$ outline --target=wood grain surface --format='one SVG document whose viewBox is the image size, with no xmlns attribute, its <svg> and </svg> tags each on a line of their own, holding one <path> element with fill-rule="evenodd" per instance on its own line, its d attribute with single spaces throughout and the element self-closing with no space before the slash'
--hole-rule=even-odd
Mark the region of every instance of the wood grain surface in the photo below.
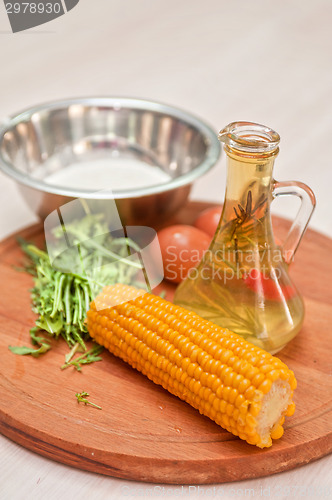
<svg viewBox="0 0 332 500">
<path fill-rule="evenodd" d="M 84 367 L 82 374 L 73 369 L 60 370 L 67 348 L 64 342 L 54 343 L 54 348 L 43 357 L 38 359 L 14 355 L 8 349 L 8 345 L 26 345 L 29 341 L 29 329 L 34 322 L 29 293 L 32 283 L 31 277 L 14 269 L 22 262 L 22 254 L 14 236 L 0 243 L 0 432 L 27 448 L 58 461 L 82 469 L 117 477 L 153 482 L 180 484 L 200 484 L 231 481 L 268 475 L 302 465 L 332 452 L 332 361 L 331 357 L 332 291 L 331 285 L 332 271 L 331 255 L 332 240 L 314 231 L 308 230 L 291 271 L 292 277 L 305 298 L 306 316 L 302 332 L 277 355 L 294 370 L 298 380 L 298 388 L 295 392 L 296 414 L 285 422 L 285 435 L 269 449 L 259 450 L 239 440 L 196 411 L 107 352 L 102 354 L 103 361 Z M 173 222 L 191 222 L 199 211 L 206 208 L 207 204 L 197 202 L 189 205 L 175 218 Z M 23 237 L 41 244 L 43 239 L 42 227 L 38 224 L 20 233 Z M 76 402 L 75 393 L 84 390 L 89 392 L 91 400 L 102 406 L 102 411 Z M 279 236 L 285 233 L 288 223 L 281 219 L 275 219 L 274 224 Z M 172 294 L 172 286 L 167 286 L 168 299 Z"/>
</svg>

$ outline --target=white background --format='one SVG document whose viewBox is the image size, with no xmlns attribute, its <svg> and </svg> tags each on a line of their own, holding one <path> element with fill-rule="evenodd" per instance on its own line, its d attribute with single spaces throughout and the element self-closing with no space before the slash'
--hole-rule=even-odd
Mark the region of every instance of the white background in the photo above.
<svg viewBox="0 0 332 500">
<path fill-rule="evenodd" d="M 296 0 L 273 2 L 269 0 L 162 0 L 81 0 L 78 6 L 66 15 L 41 27 L 18 34 L 12 34 L 3 3 L 0 4 L 0 119 L 37 103 L 59 98 L 91 95 L 130 96 L 156 100 L 180 107 L 200 116 L 217 130 L 234 120 L 257 121 L 273 128 L 281 134 L 281 152 L 276 162 L 275 175 L 279 180 L 294 179 L 310 184 L 317 197 L 317 207 L 310 226 L 332 236 L 331 161 L 332 111 L 332 4 L 330 0 Z M 138 491 L 128 496 L 125 487 L 135 488 L 143 485 L 100 476 L 69 468 L 40 457 L 0 436 L 0 498 L 74 498 L 113 499 L 143 497 Z M 250 498 L 244 488 L 254 488 L 255 497 L 261 497 L 261 487 L 265 489 L 267 498 L 298 498 L 292 494 L 277 495 L 277 488 L 302 486 L 316 488 L 329 485 L 332 493 L 332 455 L 297 470 L 261 479 L 223 486 L 224 494 L 218 497 L 201 488 L 186 498 L 211 498 Z M 13 182 L 0 173 L 0 238 L 37 220 L 21 199 Z M 194 186 L 192 198 L 222 202 L 225 183 L 224 160 Z M 284 200 L 275 201 L 275 211 L 282 215 L 292 217 L 296 212 L 296 202 Z M 145 498 L 166 498 L 158 491 L 147 490 Z M 311 498 L 309 493 L 302 498 Z"/>
</svg>

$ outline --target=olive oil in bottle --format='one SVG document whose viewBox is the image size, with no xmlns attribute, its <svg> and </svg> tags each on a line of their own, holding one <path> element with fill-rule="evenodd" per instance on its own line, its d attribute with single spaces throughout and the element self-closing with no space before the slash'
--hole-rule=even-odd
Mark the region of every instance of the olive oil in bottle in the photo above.
<svg viewBox="0 0 332 500">
<path fill-rule="evenodd" d="M 226 193 L 221 218 L 215 235 L 208 250 L 200 263 L 179 286 L 175 295 L 174 302 L 221 326 L 229 329 L 243 336 L 247 340 L 272 353 L 276 353 L 286 345 L 300 330 L 304 319 L 304 308 L 303 301 L 289 275 L 288 268 L 314 208 L 315 200 L 311 190 L 301 183 L 277 183 L 273 178 L 274 161 L 278 153 L 279 135 L 269 128 L 256 124 L 244 122 L 231 124 L 220 132 L 219 138 L 224 143 L 227 156 L 227 178 Z M 296 220 L 283 246 L 276 243 L 272 228 L 270 206 L 275 196 L 284 194 L 296 194 L 304 200 Z"/>
</svg>

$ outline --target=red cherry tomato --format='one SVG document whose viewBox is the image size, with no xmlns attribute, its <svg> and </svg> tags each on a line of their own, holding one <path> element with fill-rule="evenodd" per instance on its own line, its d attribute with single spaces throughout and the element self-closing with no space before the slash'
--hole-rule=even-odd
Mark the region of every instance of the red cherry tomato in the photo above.
<svg viewBox="0 0 332 500">
<path fill-rule="evenodd" d="M 262 293 L 264 297 L 268 300 L 272 300 L 279 301 L 283 300 L 283 298 L 287 300 L 293 297 L 296 293 L 295 288 L 290 285 L 279 285 L 271 278 L 265 276 L 262 272 L 257 269 L 253 268 L 249 273 L 244 279 L 246 286 L 251 290 L 256 293 Z"/>
<path fill-rule="evenodd" d="M 158 232 L 158 236 L 163 260 L 164 270 L 164 275 L 166 279 L 172 282 L 179 283 L 185 278 L 190 270 L 198 265 L 210 243 L 211 239 L 207 234 L 194 227 L 186 225 L 174 225 L 163 229 Z"/>
<path fill-rule="evenodd" d="M 213 237 L 216 231 L 221 216 L 222 208 L 223 207 L 217 206 L 205 210 L 198 216 L 194 223 L 195 227 L 203 231 Z"/>
</svg>

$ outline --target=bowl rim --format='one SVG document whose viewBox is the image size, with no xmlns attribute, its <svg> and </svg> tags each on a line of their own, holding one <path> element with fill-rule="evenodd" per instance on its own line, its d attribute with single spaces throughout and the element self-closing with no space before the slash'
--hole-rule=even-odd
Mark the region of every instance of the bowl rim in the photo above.
<svg viewBox="0 0 332 500">
<path fill-rule="evenodd" d="M 36 105 L 14 114 L 7 118 L 4 122 L 0 123 L 0 144 L 2 143 L 4 136 L 8 129 L 31 117 L 36 112 L 66 107 L 77 104 L 81 104 L 89 106 L 101 106 L 121 109 L 122 108 L 142 109 L 167 114 L 180 120 L 195 128 L 202 134 L 207 145 L 207 152 L 203 161 L 192 170 L 166 183 L 136 189 L 118 190 L 105 189 L 93 191 L 89 190 L 68 188 L 61 186 L 48 184 L 14 168 L 12 164 L 6 161 L 0 151 L 0 170 L 19 183 L 29 187 L 46 193 L 74 198 L 97 199 L 107 199 L 112 198 L 116 199 L 135 198 L 166 192 L 188 185 L 211 169 L 219 160 L 221 153 L 221 146 L 216 132 L 204 121 L 193 114 L 174 106 L 151 100 L 129 97 L 79 97 L 51 101 Z"/>
</svg>

